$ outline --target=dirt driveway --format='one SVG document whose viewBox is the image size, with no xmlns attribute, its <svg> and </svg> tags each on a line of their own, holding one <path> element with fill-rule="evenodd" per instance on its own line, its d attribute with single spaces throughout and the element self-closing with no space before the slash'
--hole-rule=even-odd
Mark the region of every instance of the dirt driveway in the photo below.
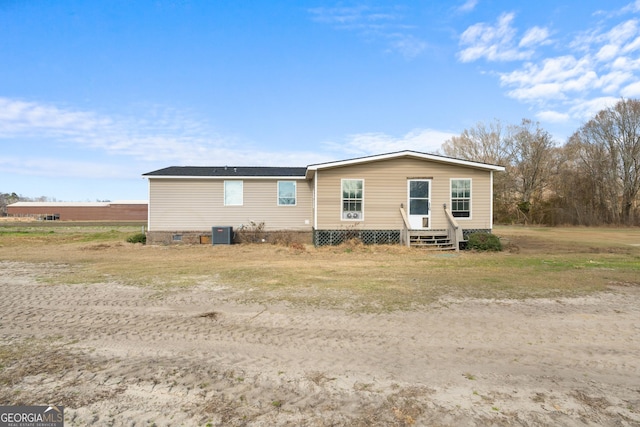
<svg viewBox="0 0 640 427">
<path fill-rule="evenodd" d="M 369 314 L 282 305 L 251 305 L 238 302 L 237 291 L 206 281 L 193 288 L 164 291 L 107 283 L 86 285 L 46 284 L 37 279 L 68 267 L 62 265 L 0 262 L 0 404 L 63 404 L 67 425 L 201 426 L 206 425 L 259 426 L 486 425 L 640 426 L 640 286 L 618 283 L 608 292 L 577 298 L 514 300 L 444 300 L 420 310 Z"/>
</svg>

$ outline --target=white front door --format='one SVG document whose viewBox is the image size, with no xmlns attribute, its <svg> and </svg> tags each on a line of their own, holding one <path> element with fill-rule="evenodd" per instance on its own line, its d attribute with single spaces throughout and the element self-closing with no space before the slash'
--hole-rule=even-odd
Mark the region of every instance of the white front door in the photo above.
<svg viewBox="0 0 640 427">
<path fill-rule="evenodd" d="M 410 179 L 408 182 L 408 203 L 409 211 L 408 213 L 411 229 L 426 229 L 430 228 L 430 193 L 431 181 L 427 179 Z"/>
</svg>

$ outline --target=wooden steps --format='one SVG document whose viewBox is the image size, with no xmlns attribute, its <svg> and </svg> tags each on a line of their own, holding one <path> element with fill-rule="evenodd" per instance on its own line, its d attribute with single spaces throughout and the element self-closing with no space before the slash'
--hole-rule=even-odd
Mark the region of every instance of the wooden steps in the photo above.
<svg viewBox="0 0 640 427">
<path fill-rule="evenodd" d="M 441 231 L 409 230 L 409 243 L 411 247 L 417 247 L 429 250 L 439 251 L 452 250 L 456 250 L 455 244 L 451 240 L 446 231 Z"/>
</svg>

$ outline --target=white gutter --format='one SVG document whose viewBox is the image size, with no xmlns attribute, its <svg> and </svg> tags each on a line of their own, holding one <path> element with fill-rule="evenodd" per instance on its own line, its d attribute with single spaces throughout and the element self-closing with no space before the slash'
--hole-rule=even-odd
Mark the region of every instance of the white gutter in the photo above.
<svg viewBox="0 0 640 427">
<path fill-rule="evenodd" d="M 185 176 L 157 175 L 147 175 L 143 178 L 152 179 L 182 179 L 186 180 L 188 179 L 192 180 L 196 179 L 205 180 L 306 180 L 305 176 L 232 176 L 234 175 L 227 176 L 197 176 L 193 175 Z"/>
</svg>

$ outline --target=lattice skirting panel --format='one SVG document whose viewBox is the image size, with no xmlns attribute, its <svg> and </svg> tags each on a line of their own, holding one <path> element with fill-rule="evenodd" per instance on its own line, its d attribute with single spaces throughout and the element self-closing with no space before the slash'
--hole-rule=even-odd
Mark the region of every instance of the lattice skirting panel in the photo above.
<svg viewBox="0 0 640 427">
<path fill-rule="evenodd" d="M 401 230 L 313 230 L 313 242 L 315 246 L 338 245 L 343 243 L 349 240 L 356 239 L 361 241 L 365 244 L 401 244 Z M 491 233 L 492 229 L 463 229 L 463 236 L 464 240 L 468 240 L 469 234 L 478 232 Z"/>
<path fill-rule="evenodd" d="M 361 241 L 365 244 L 400 244 L 400 230 L 314 230 L 314 246 L 338 245 L 349 240 L 356 239 Z"/>
</svg>

